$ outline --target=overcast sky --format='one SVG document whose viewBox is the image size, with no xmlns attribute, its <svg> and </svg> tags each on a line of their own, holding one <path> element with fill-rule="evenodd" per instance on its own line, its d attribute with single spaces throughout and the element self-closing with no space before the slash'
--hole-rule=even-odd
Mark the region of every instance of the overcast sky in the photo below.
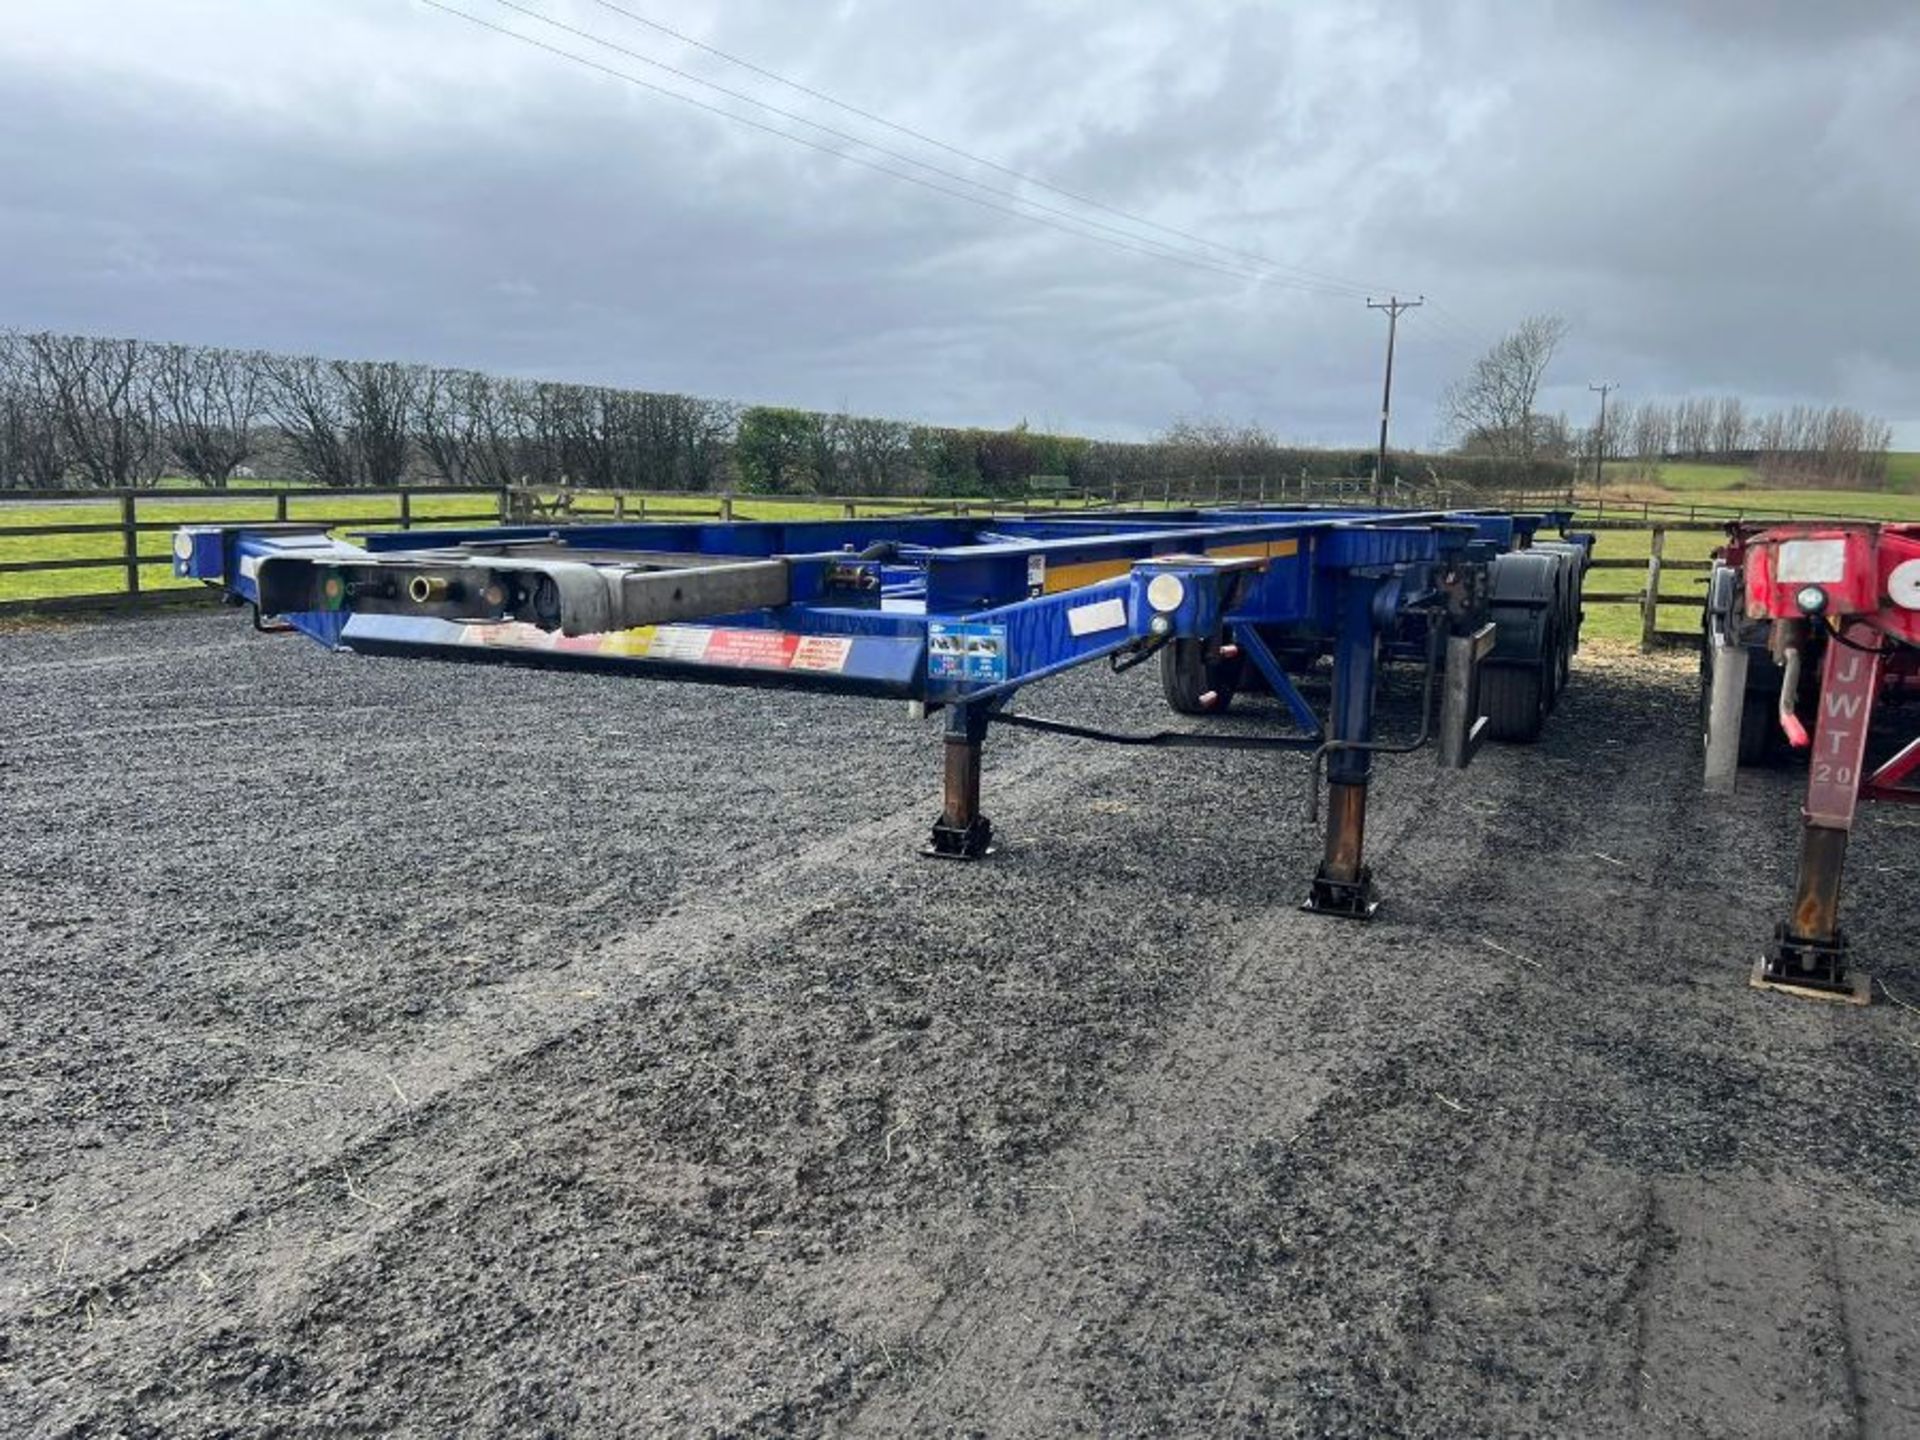
<svg viewBox="0 0 1920 1440">
<path fill-rule="evenodd" d="M 1920 4 L 1827 0 L 1516 0 L 1510 4 L 973 0 L 967 4 L 789 0 L 618 0 L 618 6 L 903 126 L 1107 206 L 1237 251 L 1210 251 L 887 130 L 584 0 L 512 0 L 633 52 L 622 55 L 488 0 L 445 0 L 477 17 L 838 151 L 855 147 L 644 64 L 645 56 L 1077 218 L 1041 217 L 1101 238 L 1065 233 L 810 150 L 408 0 L 7 0 L 0 53 L 0 324 L 436 363 L 908 418 L 1143 438 L 1181 415 L 1258 422 L 1290 441 L 1365 444 L 1376 425 L 1384 320 L 1362 302 L 1397 287 L 1429 298 L 1402 323 L 1395 441 L 1435 440 L 1438 391 L 1490 340 L 1528 313 L 1556 312 L 1572 326 L 1546 401 L 1584 423 L 1603 379 L 1631 398 L 1736 391 L 1754 402 L 1843 402 L 1894 421 L 1898 446 L 1920 449 Z M 1209 257 L 1230 274 L 1120 248 L 1100 225 Z M 964 182 L 913 169 L 928 185 L 968 191 Z"/>
</svg>

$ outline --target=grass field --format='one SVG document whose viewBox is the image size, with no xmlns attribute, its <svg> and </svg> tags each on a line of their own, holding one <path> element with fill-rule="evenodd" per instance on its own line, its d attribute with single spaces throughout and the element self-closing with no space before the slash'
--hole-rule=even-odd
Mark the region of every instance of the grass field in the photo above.
<svg viewBox="0 0 1920 1440">
<path fill-rule="evenodd" d="M 1761 514 L 1803 511 L 1830 515 L 1920 522 L 1920 494 L 1816 489 L 1772 489 L 1750 484 L 1751 472 L 1741 466 L 1677 463 L 1661 465 L 1658 484 L 1634 478 L 1637 467 L 1624 463 L 1609 468 L 1605 500 L 1639 501 Z M 1642 623 L 1637 605 L 1589 605 L 1585 634 L 1600 639 L 1638 641 Z M 1651 529 L 1600 531 L 1596 557 L 1646 562 L 1651 550 Z M 1689 561 L 1707 559 L 1723 540 L 1718 531 L 1670 531 L 1663 551 L 1667 560 Z M 1644 586 L 1644 570 L 1622 569 L 1595 572 L 1589 579 L 1590 590 L 1622 592 Z M 1889 456 L 1889 479 L 1910 492 L 1920 485 L 1920 452 L 1902 452 Z M 1694 630 L 1699 623 L 1698 603 L 1663 603 L 1659 621 L 1662 630 Z M 1705 573 L 1683 572 L 1663 576 L 1662 597 L 1704 595 Z"/>
<path fill-rule="evenodd" d="M 1607 467 L 1608 494 L 1618 491 L 1622 496 L 1749 508 L 1805 509 L 1840 514 L 1860 514 L 1881 518 L 1920 519 L 1920 452 L 1892 452 L 1888 457 L 1887 486 L 1881 491 L 1854 491 L 1811 488 L 1777 488 L 1757 483 L 1750 468 L 1736 465 L 1676 462 L 1659 465 L 1656 479 L 1648 479 L 1634 462 L 1617 462 Z"/>
</svg>

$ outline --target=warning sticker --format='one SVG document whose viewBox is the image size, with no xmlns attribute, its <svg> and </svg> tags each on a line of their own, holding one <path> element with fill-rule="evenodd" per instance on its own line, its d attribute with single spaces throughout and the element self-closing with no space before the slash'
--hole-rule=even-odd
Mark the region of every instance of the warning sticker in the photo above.
<svg viewBox="0 0 1920 1440">
<path fill-rule="evenodd" d="M 819 672 L 839 672 L 844 670 L 852 649 L 852 638 L 837 637 L 801 636 L 791 658 L 792 669 Z"/>
<path fill-rule="evenodd" d="M 992 685 L 1007 679 L 1006 626 L 998 624 L 933 622 L 928 625 L 928 679 Z"/>
<path fill-rule="evenodd" d="M 818 673 L 840 673 L 849 663 L 854 643 L 851 637 L 805 636 L 788 632 L 752 629 L 718 629 L 685 625 L 643 626 L 613 632 L 570 637 L 518 622 L 468 624 L 461 628 L 462 644 L 762 669 L 792 669 Z"/>
<path fill-rule="evenodd" d="M 787 668 L 801 637 L 785 632 L 758 630 L 729 630 L 711 631 L 704 658 L 706 663 L 761 668 Z"/>
</svg>

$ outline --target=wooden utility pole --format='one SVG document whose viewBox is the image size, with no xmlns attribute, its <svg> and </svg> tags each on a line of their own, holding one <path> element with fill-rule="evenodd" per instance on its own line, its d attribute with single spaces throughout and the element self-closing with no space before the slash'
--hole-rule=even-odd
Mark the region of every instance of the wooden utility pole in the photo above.
<svg viewBox="0 0 1920 1440">
<path fill-rule="evenodd" d="M 1383 504 L 1388 445 L 1388 437 L 1394 353 L 1398 317 L 1404 311 L 1424 304 L 1424 295 L 1412 301 L 1403 301 L 1393 295 L 1387 302 L 1374 302 L 1370 298 L 1366 301 L 1368 308 L 1385 311 L 1389 318 L 1389 334 L 1387 347 L 1378 450 L 1372 500 L 1376 508 Z"/>
<path fill-rule="evenodd" d="M 1599 393 L 1601 397 L 1599 417 L 1595 435 L 1595 456 L 1594 479 L 1596 491 L 1603 483 L 1603 464 L 1606 445 L 1606 409 L 1608 396 L 1613 389 L 1618 388 L 1617 383 L 1609 382 L 1598 385 L 1588 385 L 1590 391 Z"/>
</svg>

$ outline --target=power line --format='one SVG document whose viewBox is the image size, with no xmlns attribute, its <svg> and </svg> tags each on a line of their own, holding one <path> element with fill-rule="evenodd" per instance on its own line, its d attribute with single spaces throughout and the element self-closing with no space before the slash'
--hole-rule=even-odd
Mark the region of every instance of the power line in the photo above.
<svg viewBox="0 0 1920 1440">
<path fill-rule="evenodd" d="M 1151 258 L 1164 259 L 1228 277 L 1260 283 L 1288 283 L 1275 277 L 1164 247 L 1143 237 L 1134 237 L 1139 243 L 1109 237 L 982 198 L 800 136 L 732 112 L 518 32 L 436 0 L 418 0 L 423 5 L 621 81 L 815 151 L 937 193 L 1071 235 Z"/>
<path fill-rule="evenodd" d="M 502 8 L 739 102 L 906 165 L 910 165 L 951 182 L 966 185 L 1035 211 L 1172 255 L 1189 254 L 1163 242 L 1027 198 L 1017 192 L 989 184 L 813 120 L 699 76 L 539 12 L 513 0 L 493 0 Z M 1345 282 L 1295 280 L 1282 275 L 1258 275 L 1264 281 L 1312 292 L 1332 295 L 1362 293 Z M 1228 264 L 1208 256 L 1191 257 L 1219 267 Z M 689 99 L 670 90 L 662 91 L 678 98 Z M 775 128 L 772 132 L 799 139 Z M 1235 268 L 1244 274 L 1249 273 L 1244 265 Z M 528 38 L 503 29 L 499 32 Z"/>
<path fill-rule="evenodd" d="M 1441 301 L 1434 299 L 1429 302 L 1433 307 L 1434 317 L 1458 334 L 1461 343 L 1482 352 L 1492 349 L 1497 342 L 1490 339 L 1471 322 L 1450 309 Z"/>
<path fill-rule="evenodd" d="M 592 0 L 599 7 L 733 65 L 888 130 L 1079 204 L 1129 221 L 1134 224 L 1273 269 L 1360 293 L 1367 288 L 1326 273 L 1278 262 L 1258 252 L 1243 250 L 1173 227 L 1066 188 L 952 144 L 821 91 L 608 0 Z"/>
</svg>

